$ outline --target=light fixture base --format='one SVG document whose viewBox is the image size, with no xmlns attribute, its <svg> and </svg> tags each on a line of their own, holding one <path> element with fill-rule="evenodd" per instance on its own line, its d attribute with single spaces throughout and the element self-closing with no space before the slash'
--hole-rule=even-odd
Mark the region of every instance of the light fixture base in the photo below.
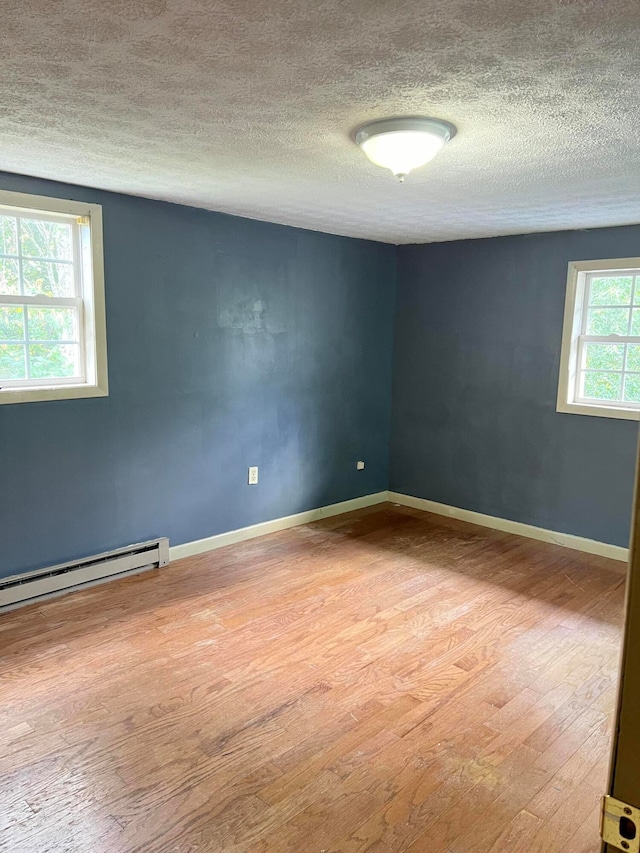
<svg viewBox="0 0 640 853">
<path fill-rule="evenodd" d="M 357 145 L 360 145 L 369 138 L 384 133 L 414 131 L 421 132 L 430 132 L 443 138 L 448 143 L 457 133 L 456 126 L 444 120 L 427 117 L 412 116 L 410 117 L 399 117 L 376 120 L 361 125 L 354 132 L 353 137 Z"/>
</svg>

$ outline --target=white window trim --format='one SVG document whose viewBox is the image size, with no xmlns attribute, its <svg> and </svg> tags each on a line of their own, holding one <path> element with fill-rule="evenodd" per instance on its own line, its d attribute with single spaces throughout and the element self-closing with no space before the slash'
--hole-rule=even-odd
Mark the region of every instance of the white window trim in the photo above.
<svg viewBox="0 0 640 853">
<path fill-rule="evenodd" d="M 640 269 L 640 258 L 625 258 L 569 262 L 568 269 L 558 389 L 557 406 L 558 412 L 640 421 L 640 409 L 636 407 L 628 407 L 621 403 L 604 402 L 600 403 L 577 401 L 575 395 L 579 340 L 581 332 L 581 324 L 587 274 L 591 272 L 636 270 Z"/>
<path fill-rule="evenodd" d="M 87 358 L 89 380 L 78 382 L 72 380 L 67 383 L 63 380 L 57 385 L 12 388 L 10 385 L 0 388 L 0 404 L 5 404 L 87 398 L 108 396 L 108 381 L 102 218 L 102 205 L 0 190 L 0 205 L 23 209 L 26 214 L 56 213 L 88 220 L 90 229 L 91 273 L 90 281 L 84 281 L 82 298 L 87 317 L 82 333 L 86 335 L 84 345 Z"/>
</svg>

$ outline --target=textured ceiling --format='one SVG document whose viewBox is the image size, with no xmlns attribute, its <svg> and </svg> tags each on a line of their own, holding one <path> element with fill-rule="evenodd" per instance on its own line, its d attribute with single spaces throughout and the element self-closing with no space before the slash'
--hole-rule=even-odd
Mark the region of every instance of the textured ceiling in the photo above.
<svg viewBox="0 0 640 853">
<path fill-rule="evenodd" d="M 401 243 L 630 223 L 640 221 L 640 53 L 640 2 L 634 0 L 225 0 L 0 0 L 0 169 L 189 204 L 324 231 Z M 457 124 L 458 135 L 435 160 L 399 185 L 388 172 L 370 164 L 349 138 L 354 127 L 372 118 L 414 114 L 434 115 Z"/>
</svg>

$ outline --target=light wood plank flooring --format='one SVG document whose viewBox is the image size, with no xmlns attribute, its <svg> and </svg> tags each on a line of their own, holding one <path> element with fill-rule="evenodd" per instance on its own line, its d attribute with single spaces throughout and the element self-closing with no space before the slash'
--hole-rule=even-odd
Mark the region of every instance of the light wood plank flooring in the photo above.
<svg viewBox="0 0 640 853">
<path fill-rule="evenodd" d="M 388 504 L 177 562 L 152 576 L 124 580 L 0 616 L 0 850 L 10 853 L 216 853 L 220 851 L 320 853 L 521 853 L 597 853 L 597 802 L 604 791 L 620 637 L 624 579 L 617 563 Z"/>
</svg>

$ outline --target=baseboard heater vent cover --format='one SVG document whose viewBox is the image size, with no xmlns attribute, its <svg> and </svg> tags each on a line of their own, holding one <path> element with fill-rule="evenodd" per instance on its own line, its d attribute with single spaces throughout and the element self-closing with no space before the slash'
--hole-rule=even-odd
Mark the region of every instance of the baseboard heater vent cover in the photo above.
<svg viewBox="0 0 640 853">
<path fill-rule="evenodd" d="M 0 612 L 30 603 L 44 597 L 50 597 L 81 588 L 97 584 L 113 578 L 137 573 L 149 569 L 165 566 L 169 563 L 169 539 L 159 538 L 90 557 L 6 578 L 0 580 Z"/>
</svg>

